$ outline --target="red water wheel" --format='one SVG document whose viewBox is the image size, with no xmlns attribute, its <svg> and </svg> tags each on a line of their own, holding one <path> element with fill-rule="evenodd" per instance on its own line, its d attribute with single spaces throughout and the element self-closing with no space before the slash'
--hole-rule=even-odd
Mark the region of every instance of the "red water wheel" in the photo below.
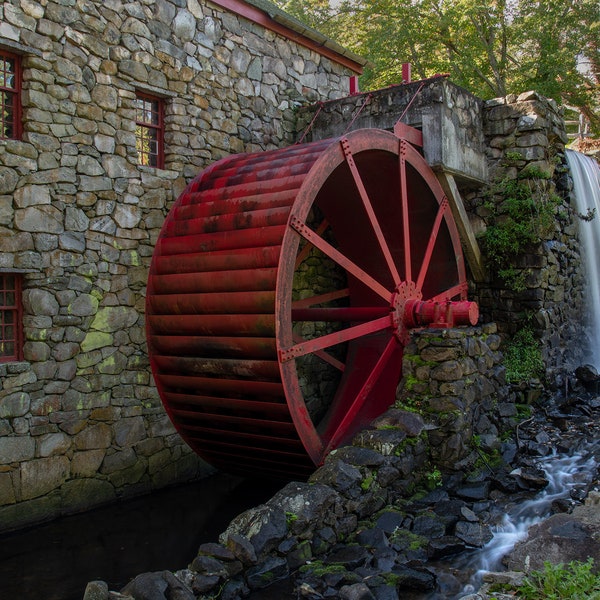
<svg viewBox="0 0 600 600">
<path fill-rule="evenodd" d="M 385 410 L 394 400 L 409 329 L 433 323 L 443 325 L 477 321 L 477 305 L 465 302 L 467 286 L 461 246 L 449 206 L 437 179 L 416 148 L 392 133 L 372 129 L 356 131 L 342 137 L 262 153 L 230 156 L 217 162 L 192 181 L 174 205 L 163 226 L 152 261 L 147 292 L 147 333 L 152 370 L 163 403 L 178 432 L 197 453 L 219 469 L 244 474 L 259 472 L 273 477 L 303 478 L 309 475 L 330 450 L 349 440 L 356 431 Z"/>
</svg>

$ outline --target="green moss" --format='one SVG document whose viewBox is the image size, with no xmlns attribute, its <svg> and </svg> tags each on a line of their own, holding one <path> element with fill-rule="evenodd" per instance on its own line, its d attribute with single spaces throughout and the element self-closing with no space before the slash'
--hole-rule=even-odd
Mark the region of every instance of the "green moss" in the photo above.
<svg viewBox="0 0 600 600">
<path fill-rule="evenodd" d="M 311 561 L 310 565 L 304 565 L 300 567 L 300 573 L 314 573 L 316 577 L 321 577 L 328 574 L 342 574 L 347 572 L 345 567 L 341 564 L 335 563 L 325 565 L 322 561 Z"/>
<path fill-rule="evenodd" d="M 402 550 L 406 550 L 415 551 L 427 547 L 428 539 L 423 536 L 418 535 L 404 529 L 396 528 L 392 533 L 389 538 L 390 543 L 396 545 Z"/>
</svg>

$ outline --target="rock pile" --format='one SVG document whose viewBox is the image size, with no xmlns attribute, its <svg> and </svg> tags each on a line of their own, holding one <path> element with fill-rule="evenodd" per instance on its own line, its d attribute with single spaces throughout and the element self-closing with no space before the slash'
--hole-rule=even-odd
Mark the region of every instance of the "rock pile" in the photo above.
<svg viewBox="0 0 600 600">
<path fill-rule="evenodd" d="M 556 451 L 570 453 L 579 451 L 594 441 L 598 399 L 581 388 L 578 393 L 550 404 L 547 398 L 533 416 L 520 424 L 515 438 L 502 444 L 504 464 L 493 470 L 485 461 L 471 473 L 444 478 L 426 467 L 423 437 L 426 425 L 418 415 L 394 409 L 378 420 L 395 423 L 394 429 L 377 429 L 377 421 L 373 425 L 372 435 L 385 435 L 391 451 L 386 454 L 355 445 L 336 450 L 307 483 L 291 482 L 266 503 L 237 516 L 216 543 L 204 544 L 188 568 L 173 574 L 169 572 L 146 573 L 137 577 L 120 592 L 110 592 L 102 581 L 89 583 L 84 600 L 130 599 L 182 600 L 209 599 L 218 594 L 221 600 L 297 597 L 318 600 L 324 598 L 394 600 L 398 598 L 425 599 L 457 598 L 488 599 L 486 591 L 463 596 L 464 583 L 452 569 L 442 570 L 436 567 L 440 562 L 484 546 L 493 537 L 493 527 L 501 521 L 508 504 L 522 501 L 541 491 L 548 482 L 536 465 L 539 458 Z M 552 504 L 561 522 L 583 523 L 583 516 L 572 508 L 580 504 L 596 481 L 596 473 L 587 473 L 567 496 Z M 506 559 L 510 567 L 523 571 L 531 550 Z M 583 545 L 595 531 L 588 525 L 567 526 L 562 533 L 577 526 Z M 416 450 L 399 458 L 394 450 L 408 444 Z M 545 418 L 558 410 L 568 419 L 568 423 Z M 556 537 L 557 528 L 547 529 Z"/>
</svg>

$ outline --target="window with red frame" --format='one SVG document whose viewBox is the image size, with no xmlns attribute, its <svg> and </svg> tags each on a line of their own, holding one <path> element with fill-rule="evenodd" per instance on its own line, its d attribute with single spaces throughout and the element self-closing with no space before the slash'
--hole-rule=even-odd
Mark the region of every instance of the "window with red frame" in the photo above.
<svg viewBox="0 0 600 600">
<path fill-rule="evenodd" d="M 22 360 L 22 303 L 21 299 L 22 281 L 20 274 L 10 273 L 0 273 L 0 363 Z"/>
<path fill-rule="evenodd" d="M 136 145 L 138 156 L 138 164 L 152 167 L 163 168 L 164 164 L 164 102 L 162 99 L 138 92 L 136 96 Z"/>
<path fill-rule="evenodd" d="M 0 49 L 0 139 L 19 139 L 21 134 L 21 82 L 20 61 L 19 57 Z"/>
</svg>

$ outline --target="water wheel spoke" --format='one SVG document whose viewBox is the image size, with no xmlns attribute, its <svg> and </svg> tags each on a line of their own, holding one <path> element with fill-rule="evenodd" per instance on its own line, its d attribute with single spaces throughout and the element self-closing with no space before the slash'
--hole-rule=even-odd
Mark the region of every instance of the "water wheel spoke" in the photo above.
<svg viewBox="0 0 600 600">
<path fill-rule="evenodd" d="M 343 417 L 328 441 L 327 452 L 336 447 L 344 436 L 364 405 L 382 373 L 392 356 L 397 346 L 398 340 L 393 335 L 388 341 L 385 348 L 379 357 L 374 367 L 349 405 Z"/>
<path fill-rule="evenodd" d="M 323 350 L 317 350 L 311 354 L 313 354 L 339 371 L 344 373 L 345 367 L 345 363 L 344 363 L 328 353 Z M 293 339 L 296 344 L 302 344 L 307 341 L 299 335 L 293 335 Z"/>
<path fill-rule="evenodd" d="M 408 194 L 406 168 L 406 150 L 407 142 L 404 140 L 400 140 L 399 166 L 401 197 L 403 236 L 404 255 L 405 267 L 405 281 L 412 281 L 411 247 L 409 217 Z"/>
<path fill-rule="evenodd" d="M 348 288 L 344 288 L 342 289 L 333 291 L 297 300 L 292 302 L 292 310 L 301 308 L 305 308 L 344 298 L 349 297 L 350 293 Z"/>
<path fill-rule="evenodd" d="M 313 245 L 308 242 L 301 250 L 296 257 L 295 268 L 298 268 L 301 263 L 307 258 Z M 328 221 L 325 218 L 319 225 L 315 231 L 320 237 L 323 235 L 329 225 Z"/>
<path fill-rule="evenodd" d="M 437 302 L 441 302 L 449 300 L 458 296 L 462 299 L 466 299 L 467 287 L 467 281 L 461 282 L 437 294 L 428 300 Z"/>
<path fill-rule="evenodd" d="M 346 328 L 346 329 L 321 336 L 315 338 L 293 346 L 285 350 L 280 349 L 280 360 L 284 362 L 342 343 L 346 342 L 378 332 L 393 326 L 391 316 L 388 315 L 368 322 Z"/>
<path fill-rule="evenodd" d="M 292 321 L 327 322 L 363 322 L 373 320 L 391 313 L 389 307 L 326 307 L 324 308 L 304 308 L 292 309 Z"/>
<path fill-rule="evenodd" d="M 401 280 L 394 260 L 387 242 L 375 213 L 374 209 L 355 161 L 347 138 L 342 138 L 341 142 L 346 161 L 350 170 L 355 184 L 372 228 L 389 270 L 391 274 L 395 285 L 399 284 Z"/>
<path fill-rule="evenodd" d="M 445 212 L 449 209 L 449 204 L 447 199 L 445 196 L 440 203 L 430 235 L 419 274 L 416 283 L 417 289 L 422 290 L 424 281 L 429 268 L 434 248 Z"/>
<path fill-rule="evenodd" d="M 316 247 L 332 260 L 372 290 L 387 302 L 391 300 L 391 293 L 382 285 L 352 261 L 317 234 L 311 229 L 300 219 L 293 215 L 290 219 L 290 226 L 305 239 Z"/>
</svg>

